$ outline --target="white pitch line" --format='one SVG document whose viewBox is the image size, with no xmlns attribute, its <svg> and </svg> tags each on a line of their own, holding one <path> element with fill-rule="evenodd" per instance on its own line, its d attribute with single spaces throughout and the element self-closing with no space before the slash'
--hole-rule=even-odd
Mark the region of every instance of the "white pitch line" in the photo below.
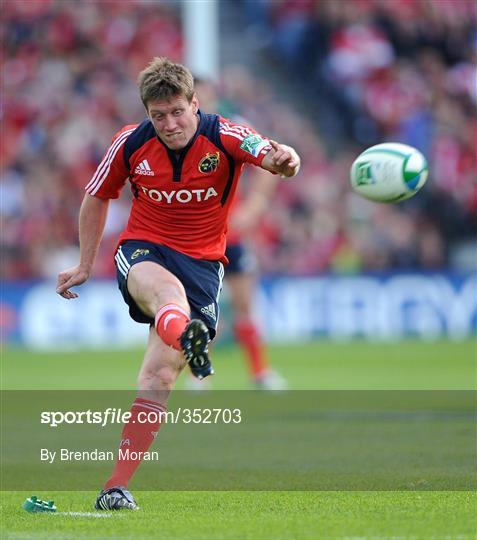
<svg viewBox="0 0 477 540">
<path fill-rule="evenodd" d="M 103 518 L 110 518 L 114 516 L 110 513 L 88 512 L 57 512 L 52 514 L 55 515 L 69 516 L 78 517 L 82 517 Z"/>
</svg>

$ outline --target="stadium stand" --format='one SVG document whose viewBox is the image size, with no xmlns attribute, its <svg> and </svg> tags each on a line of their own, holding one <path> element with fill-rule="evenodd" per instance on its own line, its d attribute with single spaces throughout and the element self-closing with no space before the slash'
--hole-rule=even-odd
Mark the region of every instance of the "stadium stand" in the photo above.
<svg viewBox="0 0 477 540">
<path fill-rule="evenodd" d="M 475 152 L 477 145 L 477 15 L 474 2 L 357 0 L 346 4 L 351 9 L 339 10 L 339 1 L 255 1 L 254 18 L 249 20 L 249 34 L 259 35 L 257 49 L 284 59 L 284 76 L 299 76 L 328 114 L 317 126 L 314 116 L 297 114 L 292 104 L 277 100 L 267 80 L 252 75 L 245 66 L 230 66 L 223 70 L 221 88 L 224 106 L 250 120 L 256 128 L 296 147 L 304 158 L 299 182 L 281 183 L 256 240 L 262 271 L 269 273 L 313 274 L 330 271 L 347 272 L 418 268 L 431 271 L 451 266 L 456 245 L 474 237 L 477 220 L 477 196 Z M 6 2 L 3 12 L 3 120 L 1 156 L 2 190 L 1 204 L 3 279 L 51 277 L 77 255 L 77 215 L 84 188 L 117 127 L 140 120 L 144 114 L 133 83 L 136 73 L 152 56 L 163 55 L 180 62 L 184 48 L 177 3 L 154 4 L 140 1 L 72 4 L 47 0 L 34 2 Z M 366 146 L 383 140 L 396 140 L 417 146 L 429 157 L 431 172 L 429 184 L 419 197 L 400 205 L 377 205 L 358 198 L 348 189 L 348 170 L 353 158 Z M 127 210 L 120 200 L 113 207 L 104 240 L 112 249 L 102 249 L 95 276 L 108 277 L 114 274 L 112 251 Z M 251 2 L 242 1 L 243 13 L 249 13 Z"/>
</svg>

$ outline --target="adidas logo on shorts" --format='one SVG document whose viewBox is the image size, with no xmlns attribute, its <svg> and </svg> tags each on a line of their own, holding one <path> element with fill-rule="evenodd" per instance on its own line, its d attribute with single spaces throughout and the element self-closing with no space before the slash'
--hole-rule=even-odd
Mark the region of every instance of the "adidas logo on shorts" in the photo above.
<svg viewBox="0 0 477 540">
<path fill-rule="evenodd" d="M 213 319 L 215 322 L 216 318 L 216 316 L 215 303 L 214 305 L 213 303 L 209 305 L 201 308 L 201 313 L 202 313 Z"/>
<path fill-rule="evenodd" d="M 135 174 L 151 176 L 155 175 L 154 171 L 152 171 L 148 162 L 145 158 L 136 168 L 134 172 L 135 172 Z"/>
</svg>

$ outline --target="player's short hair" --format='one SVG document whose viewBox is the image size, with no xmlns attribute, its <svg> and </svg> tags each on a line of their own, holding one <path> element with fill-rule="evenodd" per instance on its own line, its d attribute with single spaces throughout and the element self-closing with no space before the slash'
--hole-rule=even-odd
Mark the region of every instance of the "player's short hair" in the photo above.
<svg viewBox="0 0 477 540">
<path fill-rule="evenodd" d="M 164 101 L 180 95 L 184 95 L 190 103 L 194 94 L 194 80 L 190 70 L 181 64 L 175 63 L 165 57 L 154 57 L 147 67 L 141 71 L 138 78 L 138 82 L 141 99 L 147 110 L 148 102 L 157 100 Z"/>
</svg>

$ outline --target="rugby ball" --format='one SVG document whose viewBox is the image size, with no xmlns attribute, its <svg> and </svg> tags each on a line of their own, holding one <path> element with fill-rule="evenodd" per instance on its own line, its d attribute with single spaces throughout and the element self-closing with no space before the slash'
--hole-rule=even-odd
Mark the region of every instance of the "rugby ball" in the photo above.
<svg viewBox="0 0 477 540">
<path fill-rule="evenodd" d="M 372 146 L 360 154 L 352 164 L 350 172 L 350 179 L 353 190 L 361 196 L 374 201 L 391 203 L 401 201 L 409 198 L 416 194 L 424 185 L 428 176 L 428 164 L 422 153 L 409 145 L 388 142 Z"/>
</svg>

